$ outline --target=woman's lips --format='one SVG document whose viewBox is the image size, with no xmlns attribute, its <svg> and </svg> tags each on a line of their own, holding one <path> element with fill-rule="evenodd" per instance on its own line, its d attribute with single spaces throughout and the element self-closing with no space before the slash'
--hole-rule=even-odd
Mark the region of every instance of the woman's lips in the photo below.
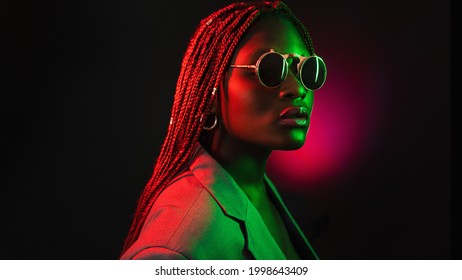
<svg viewBox="0 0 462 280">
<path fill-rule="evenodd" d="M 279 123 L 283 125 L 294 126 L 307 126 L 308 124 L 308 109 L 305 107 L 292 107 L 285 109 L 279 116 Z"/>
</svg>

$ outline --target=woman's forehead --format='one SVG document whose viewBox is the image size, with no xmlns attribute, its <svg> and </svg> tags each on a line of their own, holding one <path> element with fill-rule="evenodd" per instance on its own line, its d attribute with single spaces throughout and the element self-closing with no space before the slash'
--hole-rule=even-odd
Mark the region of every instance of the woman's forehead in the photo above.
<svg viewBox="0 0 462 280">
<path fill-rule="evenodd" d="M 308 52 L 307 48 L 299 32 L 292 22 L 282 17 L 265 16 L 257 20 L 249 29 L 247 33 L 244 37 L 238 50 L 248 54 L 263 52 L 273 49 L 282 53 L 292 53 L 307 56 Z"/>
</svg>

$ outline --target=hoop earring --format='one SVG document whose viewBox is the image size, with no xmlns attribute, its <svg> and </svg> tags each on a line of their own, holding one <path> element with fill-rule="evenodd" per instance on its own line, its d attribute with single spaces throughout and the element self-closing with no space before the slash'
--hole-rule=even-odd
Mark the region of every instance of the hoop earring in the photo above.
<svg viewBox="0 0 462 280">
<path fill-rule="evenodd" d="M 211 130 L 215 128 L 218 122 L 218 119 L 216 115 L 214 113 L 213 117 L 214 115 L 214 124 L 213 122 L 212 126 L 208 127 L 204 125 L 203 128 L 205 130 Z"/>
</svg>

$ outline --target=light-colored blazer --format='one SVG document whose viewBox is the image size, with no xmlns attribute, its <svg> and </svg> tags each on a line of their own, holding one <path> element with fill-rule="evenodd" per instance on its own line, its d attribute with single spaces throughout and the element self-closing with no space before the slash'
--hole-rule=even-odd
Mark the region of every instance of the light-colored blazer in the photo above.
<svg viewBox="0 0 462 280">
<path fill-rule="evenodd" d="M 199 143 L 189 164 L 188 168 L 181 172 L 161 194 L 154 204 L 146 220 L 138 239 L 123 255 L 120 259 L 185 259 L 208 260 L 244 260 L 248 259 L 267 260 L 280 260 L 286 258 L 269 231 L 259 213 L 244 193 L 225 169 L 202 147 Z M 271 180 L 265 174 L 265 178 L 268 188 L 268 192 L 284 221 L 294 246 L 301 258 L 306 259 L 319 259 L 307 239 L 287 209 Z"/>
</svg>

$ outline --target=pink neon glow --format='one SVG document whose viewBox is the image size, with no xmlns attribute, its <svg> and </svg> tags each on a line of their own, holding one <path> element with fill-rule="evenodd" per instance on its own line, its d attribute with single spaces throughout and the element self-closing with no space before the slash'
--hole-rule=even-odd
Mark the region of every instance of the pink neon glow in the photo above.
<svg viewBox="0 0 462 280">
<path fill-rule="evenodd" d="M 302 192 L 308 186 L 315 186 L 316 182 L 329 180 L 337 175 L 347 171 L 356 164 L 359 157 L 367 150 L 370 140 L 377 128 L 378 116 L 380 110 L 377 86 L 378 79 L 371 66 L 367 61 L 359 62 L 351 57 L 347 58 L 325 60 L 328 67 L 328 75 L 324 87 L 315 93 L 315 99 L 309 132 L 305 144 L 301 149 L 294 151 L 274 151 L 268 162 L 268 173 L 275 182 L 284 182 L 284 188 Z"/>
</svg>

